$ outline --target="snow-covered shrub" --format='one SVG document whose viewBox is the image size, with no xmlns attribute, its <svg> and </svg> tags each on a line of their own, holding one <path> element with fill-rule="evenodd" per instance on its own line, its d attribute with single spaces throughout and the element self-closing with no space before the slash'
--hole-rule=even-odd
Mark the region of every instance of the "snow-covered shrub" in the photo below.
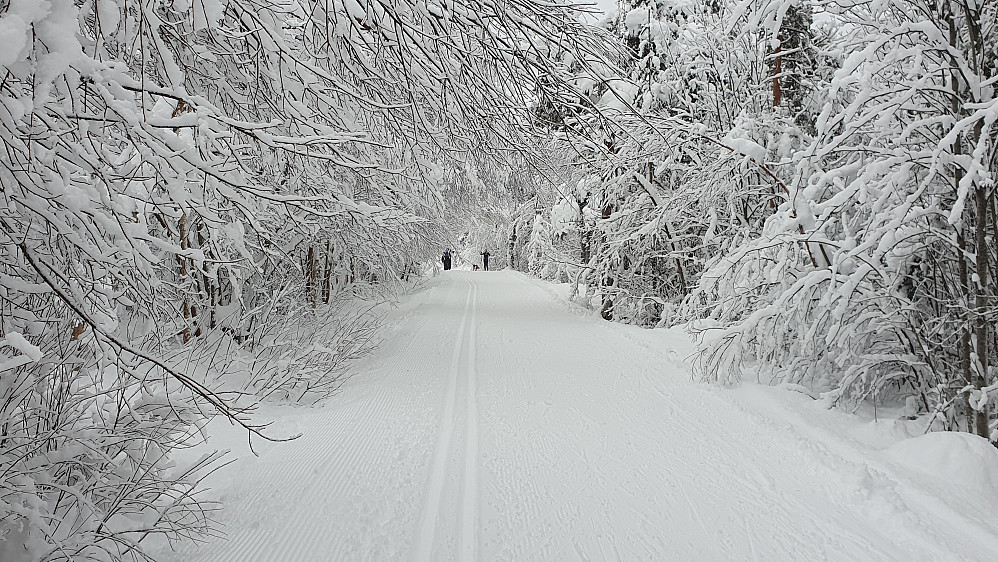
<svg viewBox="0 0 998 562">
<path fill-rule="evenodd" d="M 206 332 L 167 356 L 167 361 L 179 370 L 200 373 L 205 385 L 219 393 L 249 405 L 261 400 L 312 404 L 334 394 L 362 359 L 375 350 L 381 317 L 368 302 L 347 294 L 337 296 L 330 302 L 312 306 L 295 284 L 287 283 L 282 291 L 276 291 L 256 309 L 241 314 L 236 310 L 231 311 L 232 317 L 221 317 L 217 328 Z M 238 326 L 251 327 L 240 332 Z"/>
<path fill-rule="evenodd" d="M 588 163 L 586 206 L 595 209 L 584 271 L 606 318 L 642 324 L 693 321 L 702 338 L 701 375 L 709 381 L 736 381 L 748 367 L 768 380 L 805 383 L 840 405 L 853 406 L 870 396 L 914 402 L 949 426 L 989 434 L 998 340 L 993 325 L 996 292 L 995 225 L 996 69 L 998 65 L 998 3 L 948 1 L 843 4 L 832 0 L 734 0 L 708 3 L 623 3 L 620 16 L 606 23 L 633 56 L 627 77 L 585 90 L 615 115 L 610 122 L 591 117 L 602 126 L 597 142 L 576 144 Z M 559 114 L 582 120 L 586 115 L 566 110 Z"/>
<path fill-rule="evenodd" d="M 765 89 L 761 89 L 757 79 L 767 71 L 766 53 L 756 39 L 725 31 L 725 4 L 682 3 L 666 5 L 631 5 L 613 27 L 633 58 L 628 69 L 630 79 L 636 86 L 630 108 L 623 108 L 603 130 L 602 142 L 585 145 L 587 161 L 595 162 L 584 181 L 587 187 L 580 238 L 585 241 L 586 283 L 595 292 L 606 317 L 649 326 L 671 324 L 679 320 L 674 311 L 695 284 L 705 264 L 740 239 L 759 231 L 776 194 L 772 183 L 764 183 L 767 149 L 748 134 L 728 135 L 739 127 L 750 128 L 756 114 L 765 122 L 776 119 Z"/>
<path fill-rule="evenodd" d="M 152 540 L 182 541 L 203 539 L 212 532 L 213 503 L 200 500 L 199 481 L 220 466 L 221 454 L 209 454 L 193 461 L 177 463 L 171 453 L 199 442 L 199 425 L 204 422 L 203 407 L 192 393 L 171 385 L 155 370 L 137 363 L 134 356 L 117 355 L 90 335 L 87 329 L 67 321 L 52 321 L 54 329 L 41 336 L 23 338 L 8 330 L 0 356 L 0 532 L 0 558 L 6 561 L 145 560 L 145 550 Z M 66 311 L 53 306 L 49 311 L 64 316 Z"/>
<path fill-rule="evenodd" d="M 290 315 L 287 311 L 262 313 L 251 341 L 242 346 L 227 370 L 247 374 L 242 388 L 255 396 L 298 402 L 316 402 L 335 393 L 356 364 L 374 349 L 380 318 L 371 311 L 370 307 L 363 308 L 343 302 L 335 302 L 312 309 L 300 305 Z"/>
<path fill-rule="evenodd" d="M 576 281 L 582 266 L 580 262 L 579 213 L 576 206 L 565 198 L 560 198 L 550 211 L 539 210 L 535 213 L 529 237 L 522 250 L 522 255 L 526 262 L 528 272 L 540 278 L 560 283 L 566 283 Z"/>
</svg>

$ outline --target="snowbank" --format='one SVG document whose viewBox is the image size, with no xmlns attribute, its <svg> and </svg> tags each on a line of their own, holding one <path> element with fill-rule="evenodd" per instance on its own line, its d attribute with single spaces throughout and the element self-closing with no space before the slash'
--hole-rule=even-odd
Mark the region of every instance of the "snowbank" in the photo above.
<svg viewBox="0 0 998 562">
<path fill-rule="evenodd" d="M 942 484 L 959 486 L 982 503 L 993 505 L 998 504 L 998 450 L 985 439 L 972 434 L 956 432 L 935 432 L 903 441 L 887 449 L 885 453 L 889 458 L 914 470 L 928 475 Z"/>
</svg>

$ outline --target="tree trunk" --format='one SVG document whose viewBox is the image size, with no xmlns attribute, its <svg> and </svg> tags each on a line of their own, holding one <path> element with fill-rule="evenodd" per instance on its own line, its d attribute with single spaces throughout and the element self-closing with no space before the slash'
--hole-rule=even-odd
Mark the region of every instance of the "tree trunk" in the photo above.
<svg viewBox="0 0 998 562">
<path fill-rule="evenodd" d="M 310 245 L 308 249 L 306 261 L 306 293 L 313 309 L 317 307 L 317 289 L 316 285 L 317 277 L 317 263 L 314 246 Z"/>
<path fill-rule="evenodd" d="M 987 238 L 989 221 L 987 188 L 979 184 L 975 194 L 977 218 L 975 231 L 976 237 L 976 273 L 978 278 L 975 297 L 974 324 L 976 355 L 974 386 L 979 390 L 988 386 L 987 377 L 989 361 L 989 323 L 986 316 L 988 304 L 988 273 Z M 989 406 L 985 404 L 981 409 L 976 410 L 976 433 L 982 437 L 989 438 L 988 417 Z"/>
<path fill-rule="evenodd" d="M 971 369 L 971 341 L 970 320 L 969 316 L 962 325 L 959 346 L 960 370 L 963 380 L 963 387 L 972 384 Z M 966 240 L 961 231 L 957 234 L 958 256 L 958 273 L 961 290 L 966 300 L 964 310 L 969 309 L 969 299 L 970 292 L 969 275 L 966 257 Z M 974 431 L 974 423 L 969 393 L 963 392 L 963 403 L 966 420 L 966 429 L 969 433 Z"/>
<path fill-rule="evenodd" d="M 183 293 L 182 311 L 183 319 L 183 325 L 182 340 L 184 344 L 189 343 L 192 336 L 190 327 L 191 313 L 191 306 L 188 293 L 188 271 L 187 260 L 184 255 L 178 255 L 178 260 L 180 267 L 180 281 L 178 285 Z M 180 246 L 183 253 L 188 249 L 187 234 L 187 217 L 185 212 L 179 220 L 179 230 Z"/>
<path fill-rule="evenodd" d="M 971 288 L 969 266 L 967 262 L 967 242 L 965 232 L 966 226 L 960 225 L 957 233 L 958 261 L 958 275 L 965 313 L 965 317 L 961 319 L 962 325 L 959 345 L 960 367 L 964 386 L 972 385 L 972 316 L 970 312 Z M 958 67 L 954 66 L 950 73 L 951 103 L 950 109 L 955 119 L 960 114 L 960 90 L 958 72 Z M 975 418 L 968 393 L 964 392 L 962 401 L 964 406 L 968 433 L 975 431 Z M 946 5 L 944 16 L 947 21 L 949 29 L 949 42 L 955 46 L 958 42 L 956 26 L 953 16 Z M 963 170 L 958 165 L 954 167 L 954 194 L 958 196 L 959 186 L 963 178 Z M 962 140 L 958 136 L 953 143 L 953 154 L 957 156 L 962 153 Z"/>
<path fill-rule="evenodd" d="M 977 219 L 976 228 L 976 261 L 978 284 L 975 302 L 975 331 L 978 357 L 976 378 L 974 382 L 977 389 L 983 389 L 989 385 L 988 374 L 990 362 L 992 332 L 988 316 L 992 302 L 992 284 L 989 265 L 988 239 L 996 234 L 994 227 L 997 218 L 993 211 L 994 203 L 993 185 L 978 183 L 975 194 Z M 995 73 L 994 64 L 986 62 L 982 33 L 982 7 L 964 2 L 958 3 L 963 9 L 969 37 L 970 61 L 974 71 L 980 74 L 984 82 L 989 81 Z M 991 405 L 986 403 L 976 414 L 976 431 L 978 435 L 990 440 L 989 422 Z M 973 130 L 973 146 L 978 147 L 982 140 L 984 122 L 978 121 Z M 997 139 L 991 138 L 992 150 Z M 993 166 L 991 172 L 996 172 Z"/>
<path fill-rule="evenodd" d="M 782 41 L 782 38 L 778 35 L 777 37 L 778 45 L 773 52 L 772 83 L 773 107 L 778 107 L 782 100 L 782 91 L 781 82 L 782 64 L 781 45 L 778 43 Z"/>
<path fill-rule="evenodd" d="M 990 323 L 987 318 L 990 304 L 990 294 L 989 255 L 987 243 L 989 235 L 992 231 L 993 217 L 990 212 L 991 200 L 987 184 L 978 183 L 975 193 L 976 213 L 975 233 L 976 269 L 977 274 L 974 318 L 977 360 L 975 366 L 974 387 L 979 390 L 988 386 L 988 372 L 990 361 Z M 986 403 L 982 408 L 976 411 L 976 433 L 985 439 L 990 439 L 989 422 L 990 405 Z M 977 147 L 983 132 L 983 123 L 978 122 L 974 129 L 972 143 Z"/>
<path fill-rule="evenodd" d="M 209 313 L 209 329 L 214 329 L 217 324 L 217 309 L 218 299 L 216 294 L 218 284 L 216 279 L 206 273 L 202 273 L 202 277 L 204 286 L 204 290 L 207 294 L 210 308 Z M 206 248 L 208 240 L 205 231 L 203 221 L 200 221 L 197 229 L 198 237 L 198 243 L 203 252 L 205 257 L 215 262 L 214 255 L 210 247 Z M 217 270 L 215 270 L 215 277 L 217 277 Z"/>
<path fill-rule="evenodd" d="M 602 296 L 601 316 L 606 320 L 613 320 L 613 299 L 607 296 L 607 292 L 603 291 Z M 612 216 L 613 206 L 609 203 L 605 203 L 601 213 L 601 218 L 606 221 Z M 601 282 L 602 287 L 612 287 L 614 284 L 614 279 L 606 275 Z M 600 241 L 605 242 L 605 235 Z"/>
<path fill-rule="evenodd" d="M 325 264 L 323 273 L 322 290 L 322 299 L 323 303 L 327 304 L 330 302 L 331 294 L 331 280 L 332 258 L 332 246 L 331 241 L 327 240 L 325 252 Z"/>
<path fill-rule="evenodd" d="M 508 252 L 509 268 L 516 270 L 515 251 L 515 247 L 517 238 L 516 231 L 517 222 L 514 218 L 510 234 L 508 238 Z"/>
</svg>

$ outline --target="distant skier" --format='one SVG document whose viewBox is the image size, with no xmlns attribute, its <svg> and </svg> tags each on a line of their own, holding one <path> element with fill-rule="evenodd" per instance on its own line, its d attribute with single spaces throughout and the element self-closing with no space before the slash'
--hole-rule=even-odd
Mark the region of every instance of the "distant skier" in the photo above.
<svg viewBox="0 0 998 562">
<path fill-rule="evenodd" d="M 442 256 L 443 268 L 445 270 L 450 270 L 452 262 L 452 255 L 449 249 L 446 249 Z"/>
<path fill-rule="evenodd" d="M 489 260 L 490 254 L 488 250 L 483 251 L 481 254 L 483 258 L 483 269 L 486 271 L 490 270 L 489 269 Z"/>
</svg>

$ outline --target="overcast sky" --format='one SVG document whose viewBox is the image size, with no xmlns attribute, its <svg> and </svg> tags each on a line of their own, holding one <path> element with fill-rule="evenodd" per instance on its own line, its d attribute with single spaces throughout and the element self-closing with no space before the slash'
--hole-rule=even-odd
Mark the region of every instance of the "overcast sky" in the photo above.
<svg viewBox="0 0 998 562">
<path fill-rule="evenodd" d="M 608 12 L 611 8 L 615 8 L 617 4 L 617 0 L 596 0 L 596 4 L 606 12 Z"/>
<path fill-rule="evenodd" d="M 575 0 L 579 4 L 594 4 L 606 14 L 617 7 L 617 0 Z M 594 22 L 602 17 L 592 16 Z"/>
<path fill-rule="evenodd" d="M 587 0 L 590 2 L 595 2 L 605 13 L 616 7 L 617 3 L 617 0 Z"/>
</svg>

